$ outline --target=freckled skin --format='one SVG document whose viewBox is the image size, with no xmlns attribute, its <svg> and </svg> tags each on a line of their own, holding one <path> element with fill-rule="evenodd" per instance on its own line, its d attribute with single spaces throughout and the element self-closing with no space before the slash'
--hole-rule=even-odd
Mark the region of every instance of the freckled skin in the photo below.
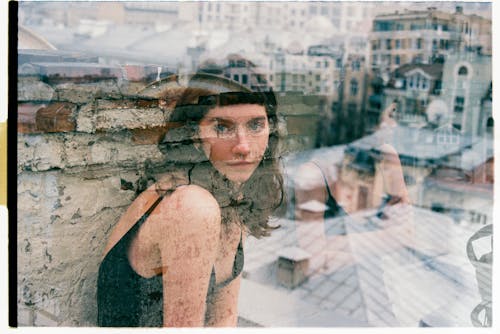
<svg viewBox="0 0 500 334">
<path fill-rule="evenodd" d="M 257 167 L 261 160 L 268 145 L 269 133 L 269 126 L 264 106 L 248 104 L 242 104 L 233 106 L 219 107 L 210 110 L 200 122 L 200 136 L 202 139 L 202 146 L 205 153 L 215 168 L 233 182 L 242 183 L 249 179 Z M 248 164 L 238 164 L 238 162 L 244 162 Z M 235 132 L 226 133 L 233 130 Z"/>
<path fill-rule="evenodd" d="M 217 290 L 207 299 L 207 291 L 212 269 L 215 269 L 218 284 L 232 277 L 233 263 L 242 232 L 238 221 L 221 225 L 221 215 L 217 200 L 206 190 L 196 185 L 186 185 L 180 187 L 164 198 L 141 227 L 132 241 L 129 251 L 129 260 L 132 267 L 140 276 L 149 277 L 162 271 L 164 310 L 163 325 L 170 327 L 237 326 L 237 306 L 241 275 L 237 277 L 226 286 Z M 219 172 L 238 185 L 248 180 L 258 166 L 268 145 L 269 135 L 269 125 L 265 108 L 259 105 L 244 104 L 211 109 L 200 122 L 200 135 L 203 150 L 213 165 Z M 159 196 L 154 185 L 139 196 L 129 207 L 112 232 L 105 250 L 105 255 L 134 224 Z"/>
</svg>

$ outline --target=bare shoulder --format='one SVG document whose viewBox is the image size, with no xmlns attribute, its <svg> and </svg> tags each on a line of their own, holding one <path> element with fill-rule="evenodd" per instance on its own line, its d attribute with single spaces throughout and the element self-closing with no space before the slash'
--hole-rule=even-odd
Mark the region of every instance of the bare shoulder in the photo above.
<svg viewBox="0 0 500 334">
<path fill-rule="evenodd" d="M 167 206 L 174 205 L 176 211 L 183 212 L 198 212 L 199 210 L 219 213 L 219 207 L 217 202 L 213 195 L 208 190 L 196 185 L 186 185 L 178 188 L 170 195 L 169 200 L 165 202 Z"/>
<path fill-rule="evenodd" d="M 152 220 L 159 221 L 158 227 L 163 229 L 165 228 L 178 230 L 182 225 L 182 230 L 188 232 L 192 228 L 196 228 L 202 225 L 219 225 L 220 221 L 220 209 L 216 200 L 212 194 L 204 188 L 194 185 L 188 185 L 179 187 L 160 203 L 151 216 Z"/>
</svg>

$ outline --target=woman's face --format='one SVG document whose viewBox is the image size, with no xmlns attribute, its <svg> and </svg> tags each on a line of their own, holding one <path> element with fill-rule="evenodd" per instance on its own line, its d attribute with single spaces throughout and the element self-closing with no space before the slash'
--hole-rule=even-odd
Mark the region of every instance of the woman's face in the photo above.
<svg viewBox="0 0 500 334">
<path fill-rule="evenodd" d="M 261 161 L 268 144 L 270 130 L 265 107 L 257 104 L 238 104 L 229 106 L 217 107 L 210 110 L 201 120 L 199 126 L 200 126 L 199 133 L 204 151 L 214 167 L 222 174 L 230 180 L 237 183 L 242 183 L 248 180 Z"/>
</svg>

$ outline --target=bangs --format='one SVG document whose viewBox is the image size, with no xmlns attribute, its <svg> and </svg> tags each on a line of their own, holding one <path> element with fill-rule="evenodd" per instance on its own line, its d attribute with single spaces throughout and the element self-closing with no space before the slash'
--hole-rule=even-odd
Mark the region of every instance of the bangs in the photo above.
<svg viewBox="0 0 500 334">
<path fill-rule="evenodd" d="M 266 106 L 266 108 L 274 111 L 276 105 L 276 101 L 275 96 L 273 92 L 253 92 L 249 93 L 245 92 L 224 92 L 226 93 L 215 94 L 211 95 L 199 96 L 196 105 L 203 106 L 227 106 L 239 104 L 257 104 L 261 105 Z"/>
</svg>

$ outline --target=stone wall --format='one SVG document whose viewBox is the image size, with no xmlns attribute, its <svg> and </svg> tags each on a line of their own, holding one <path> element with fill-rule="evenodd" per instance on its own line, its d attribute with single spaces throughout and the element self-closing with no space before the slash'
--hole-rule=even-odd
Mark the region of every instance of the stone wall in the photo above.
<svg viewBox="0 0 500 334">
<path fill-rule="evenodd" d="M 18 161 L 17 165 L 18 199 L 17 245 L 18 257 L 18 320 L 20 326 L 94 326 L 96 322 L 96 278 L 102 252 L 109 233 L 126 208 L 147 185 L 151 171 L 160 173 L 170 152 L 161 152 L 157 144 L 170 127 L 165 122 L 165 115 L 155 98 L 139 95 L 138 91 L 152 81 L 152 73 L 156 73 L 156 66 L 128 66 L 116 67 L 97 64 L 96 59 L 55 51 L 20 52 L 18 87 Z M 316 98 L 299 95 L 278 95 L 280 130 L 284 144 L 282 154 L 306 148 L 312 148 L 316 140 L 317 113 Z"/>
</svg>

